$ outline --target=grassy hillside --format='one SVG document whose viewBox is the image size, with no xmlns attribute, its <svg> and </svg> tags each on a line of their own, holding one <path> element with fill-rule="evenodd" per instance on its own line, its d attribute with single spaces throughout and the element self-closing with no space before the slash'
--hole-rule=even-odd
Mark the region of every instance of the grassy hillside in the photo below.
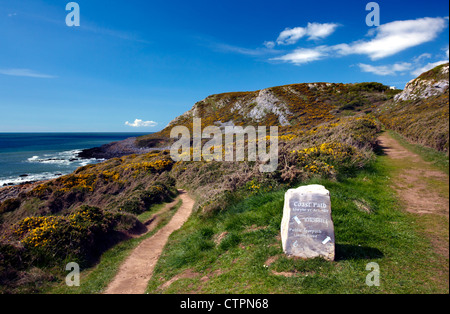
<svg viewBox="0 0 450 314">
<path fill-rule="evenodd" d="M 39 285 L 54 278 L 55 274 L 60 274 L 66 261 L 77 262 L 84 267 L 96 262 L 99 256 L 108 248 L 125 239 L 142 228 L 142 222 L 138 219 L 139 215 L 147 211 L 155 204 L 168 201 L 176 196 L 175 182 L 166 171 L 171 169 L 173 162 L 164 151 L 137 156 L 133 155 L 109 160 L 104 163 L 82 167 L 72 174 L 40 184 L 27 193 L 21 193 L 18 197 L 8 199 L 0 204 L 0 231 L 2 236 L 0 240 L 0 292 L 31 292 L 39 290 Z"/>
<path fill-rule="evenodd" d="M 378 109 L 376 114 L 385 126 L 389 129 L 395 130 L 412 142 L 426 146 L 448 153 L 449 149 L 449 95 L 448 84 L 449 76 L 448 63 L 439 66 L 421 75 L 406 86 L 403 97 L 396 98 L 389 101 Z M 436 89 L 436 87 L 442 84 L 443 89 Z"/>
<path fill-rule="evenodd" d="M 336 120 L 311 129 L 286 136 L 280 136 L 280 161 L 276 172 L 265 174 L 259 172 L 259 163 L 246 161 L 240 162 L 173 162 L 166 151 L 111 159 L 103 163 L 79 168 L 75 173 L 39 185 L 29 192 L 2 203 L 1 226 L 2 238 L 0 246 L 1 281 L 3 292 L 39 291 L 39 284 L 63 273 L 54 269 L 68 261 L 78 261 L 84 267 L 91 266 L 106 249 L 127 238 L 127 234 L 140 227 L 137 217 L 157 203 L 169 200 L 174 195 L 174 187 L 185 187 L 196 199 L 196 210 L 203 215 L 212 215 L 226 209 L 236 198 L 250 196 L 263 191 L 268 192 L 288 186 L 293 183 L 322 177 L 334 180 L 362 168 L 373 159 L 373 149 L 379 127 L 373 119 L 366 117 L 351 117 Z"/>
<path fill-rule="evenodd" d="M 313 84 L 297 84 L 275 87 L 253 92 L 236 92 L 213 95 L 195 104 L 191 110 L 173 120 L 168 126 L 160 132 L 137 138 L 137 145 L 143 147 L 163 147 L 170 143 L 170 130 L 175 126 L 185 126 L 192 131 L 192 117 L 202 118 L 202 126 L 216 125 L 220 126 L 224 123 L 230 122 L 238 126 L 258 125 L 269 126 L 280 126 L 280 134 L 288 134 L 292 132 L 304 131 L 342 117 L 372 112 L 376 106 L 391 98 L 400 91 L 391 89 L 379 83 L 338 84 L 324 83 L 315 83 Z"/>
<path fill-rule="evenodd" d="M 348 279 L 356 288 L 366 291 L 358 280 L 366 270 L 360 268 L 369 259 L 385 263 L 393 280 L 396 271 L 406 266 L 411 257 L 406 251 L 424 245 L 411 228 L 411 221 L 395 210 L 396 202 L 389 190 L 385 166 L 377 161 L 377 138 L 382 127 L 372 116 L 375 109 L 398 94 L 380 83 L 340 84 L 317 83 L 288 85 L 254 92 L 213 95 L 198 103 L 187 113 L 177 118 L 164 131 L 137 139 L 140 146 L 168 146 L 171 126 L 184 125 L 192 130 L 192 117 L 201 117 L 204 125 L 231 123 L 237 125 L 280 125 L 279 142 L 279 162 L 276 171 L 264 174 L 259 171 L 260 162 L 246 160 L 241 162 L 187 161 L 174 162 L 166 150 L 111 159 L 102 163 L 80 168 L 72 174 L 40 184 L 31 190 L 7 199 L 0 204 L 0 293 L 38 292 L 53 282 L 63 282 L 65 262 L 77 260 L 85 269 L 97 264 L 102 254 L 111 255 L 109 249 L 121 242 L 124 247 L 130 247 L 128 237 L 143 225 L 138 217 L 151 211 L 155 204 L 169 201 L 176 196 L 176 188 L 185 188 L 196 200 L 195 213 L 182 231 L 174 236 L 157 269 L 157 274 L 149 287 L 150 292 L 190 290 L 183 286 L 166 288 L 159 287 L 174 275 L 183 276 L 185 271 L 220 275 L 219 283 L 206 286 L 197 283 L 195 290 L 206 292 L 282 292 L 277 285 L 284 285 L 294 293 L 294 286 L 301 285 L 309 292 L 317 292 L 336 278 L 335 284 L 325 291 L 347 291 L 343 282 Z M 332 190 L 338 238 L 338 263 L 332 264 L 317 260 L 303 262 L 287 259 L 281 255 L 278 236 L 283 194 L 286 189 L 311 182 L 323 183 Z M 422 274 L 417 273 L 417 280 L 400 276 L 409 289 L 420 281 Z M 390 292 L 401 291 L 402 284 L 395 284 Z M 289 277 L 293 274 L 301 273 L 310 278 Z M 238 274 L 242 277 L 237 286 L 232 284 Z M 430 284 L 423 291 L 437 291 Z M 106 279 L 93 290 L 98 293 Z M 115 259 L 115 268 L 121 260 Z"/>
<path fill-rule="evenodd" d="M 147 291 L 151 293 L 232 293 L 268 294 L 277 293 L 285 294 L 336 293 L 448 293 L 448 287 L 434 277 L 442 266 L 437 255 L 429 246 L 428 240 L 420 234 L 413 217 L 399 210 L 399 204 L 389 184 L 390 169 L 382 156 L 354 176 L 338 180 L 312 179 L 300 183 L 323 184 L 330 190 L 336 237 L 336 262 L 328 262 L 322 259 L 304 260 L 288 258 L 283 254 L 279 233 L 286 187 L 269 191 L 256 191 L 250 197 L 244 191 L 223 210 L 206 216 L 197 212 L 181 230 L 173 234 L 157 266 Z M 366 265 L 371 262 L 379 263 L 381 271 L 381 287 L 368 287 L 365 282 L 367 274 Z"/>
</svg>

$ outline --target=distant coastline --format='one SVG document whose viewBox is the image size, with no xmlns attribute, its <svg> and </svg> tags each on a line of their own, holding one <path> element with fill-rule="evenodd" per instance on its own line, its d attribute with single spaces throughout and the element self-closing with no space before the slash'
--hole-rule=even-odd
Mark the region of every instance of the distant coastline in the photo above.
<svg viewBox="0 0 450 314">
<path fill-rule="evenodd" d="M 0 188 L 22 185 L 26 186 L 39 182 L 54 179 L 71 173 L 80 167 L 88 164 L 97 163 L 111 158 L 146 151 L 138 150 L 133 144 L 136 137 L 148 134 L 150 132 L 120 133 L 116 132 L 102 133 L 98 132 L 94 133 L 81 132 L 73 133 L 0 133 Z"/>
<path fill-rule="evenodd" d="M 79 158 L 88 159 L 93 159 L 91 158 L 100 159 L 109 159 L 134 154 L 140 154 L 149 152 L 158 149 L 150 148 L 141 148 L 137 147 L 135 143 L 136 137 L 131 137 L 124 140 L 110 143 L 97 147 L 82 150 L 78 155 Z"/>
</svg>

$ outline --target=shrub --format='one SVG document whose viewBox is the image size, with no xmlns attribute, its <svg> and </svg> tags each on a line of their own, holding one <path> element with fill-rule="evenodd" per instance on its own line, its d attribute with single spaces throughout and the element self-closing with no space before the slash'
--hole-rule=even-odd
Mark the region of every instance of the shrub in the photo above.
<svg viewBox="0 0 450 314">
<path fill-rule="evenodd" d="M 8 199 L 1 203 L 0 206 L 0 214 L 14 211 L 20 207 L 21 203 L 20 199 L 14 198 L 10 199 Z"/>
<path fill-rule="evenodd" d="M 333 142 L 331 143 L 325 143 L 298 151 L 293 151 L 293 153 L 297 155 L 297 160 L 298 166 L 306 170 L 326 176 L 331 175 L 335 167 L 344 170 L 350 169 L 356 167 L 361 168 L 364 164 L 365 160 L 364 155 L 359 152 L 356 147 L 346 144 Z"/>
<path fill-rule="evenodd" d="M 162 183 L 157 182 L 144 191 L 137 191 L 128 199 L 124 201 L 120 207 L 120 210 L 134 214 L 140 214 L 148 210 L 151 205 L 160 203 L 171 200 L 176 194 L 175 192 L 166 185 Z"/>
<path fill-rule="evenodd" d="M 47 265 L 51 265 L 58 261 L 71 257 L 76 259 L 82 262 L 90 258 L 93 250 L 95 250 L 95 241 L 113 230 L 114 222 L 113 214 L 107 213 L 96 207 L 82 206 L 69 216 L 52 216 L 28 217 L 19 222 L 14 228 L 14 234 L 36 261 Z"/>
</svg>

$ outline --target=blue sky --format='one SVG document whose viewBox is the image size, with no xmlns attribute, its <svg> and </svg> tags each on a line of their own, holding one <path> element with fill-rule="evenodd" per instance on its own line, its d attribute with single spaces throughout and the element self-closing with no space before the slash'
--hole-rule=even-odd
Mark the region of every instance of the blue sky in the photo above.
<svg viewBox="0 0 450 314">
<path fill-rule="evenodd" d="M 366 5 L 371 1 L 255 1 L 245 0 L 135 1 L 77 0 L 80 10 L 80 26 L 67 27 L 66 22 L 66 5 L 71 1 L 55 0 L 0 0 L 0 132 L 152 132 L 162 129 L 175 117 L 190 109 L 194 103 L 212 94 L 235 91 L 250 91 L 280 85 L 308 82 L 360 82 L 375 81 L 401 88 L 422 71 L 448 60 L 449 12 L 448 2 L 443 0 L 411 1 L 388 0 L 376 1 L 380 7 L 380 26 L 366 26 Z"/>
</svg>

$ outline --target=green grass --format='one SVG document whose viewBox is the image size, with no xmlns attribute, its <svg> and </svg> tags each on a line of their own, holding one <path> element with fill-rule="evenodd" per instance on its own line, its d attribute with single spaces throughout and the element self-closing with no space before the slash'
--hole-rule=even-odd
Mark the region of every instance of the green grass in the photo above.
<svg viewBox="0 0 450 314">
<path fill-rule="evenodd" d="M 323 184 L 330 190 L 336 237 L 336 261 L 328 262 L 322 259 L 304 260 L 291 259 L 284 256 L 279 238 L 285 190 L 258 194 L 236 203 L 225 210 L 207 218 L 195 213 L 180 230 L 173 233 L 157 265 L 146 292 L 154 293 L 266 293 L 448 293 L 448 286 L 435 276 L 437 268 L 442 267 L 441 261 L 431 247 L 428 239 L 421 234 L 415 217 L 402 211 L 393 190 L 389 187 L 391 168 L 386 156 L 379 156 L 372 166 L 352 177 L 340 181 L 316 180 L 307 183 Z M 379 263 L 381 275 L 381 287 L 369 287 L 364 283 L 369 272 L 365 266 L 371 262 Z M 161 285 L 177 275 L 181 277 L 163 290 Z M 357 208 L 356 200 L 368 205 L 370 213 Z M 292 278 L 275 274 L 281 272 L 292 273 Z M 189 270 L 191 274 L 183 279 L 182 273 Z M 218 245 L 216 240 L 219 235 L 225 236 Z M 272 263 L 267 265 L 272 256 Z"/>
<path fill-rule="evenodd" d="M 159 203 L 161 204 L 156 204 L 152 206 L 146 211 L 139 215 L 137 217 L 138 220 L 143 223 L 145 222 L 152 217 L 155 213 L 160 211 L 162 209 L 168 204 L 166 203 Z"/>
<path fill-rule="evenodd" d="M 409 150 L 421 156 L 426 162 L 430 162 L 435 168 L 449 174 L 449 155 L 443 152 L 438 151 L 434 149 L 423 146 L 418 144 L 414 144 L 405 139 L 404 137 L 395 131 L 390 130 L 386 131 L 403 146 Z"/>
<path fill-rule="evenodd" d="M 161 214 L 161 221 L 155 229 L 141 237 L 129 239 L 118 244 L 104 253 L 101 258 L 98 264 L 91 268 L 82 270 L 80 278 L 80 287 L 66 287 L 64 279 L 59 284 L 48 289 L 48 291 L 44 291 L 44 293 L 55 294 L 94 294 L 101 293 L 113 279 L 117 273 L 120 266 L 130 253 L 135 248 L 144 240 L 152 236 L 160 229 L 166 225 L 182 204 L 181 200 L 169 210 Z M 161 209 L 167 204 L 159 204 L 151 207 L 149 212 L 154 213 Z"/>
</svg>

